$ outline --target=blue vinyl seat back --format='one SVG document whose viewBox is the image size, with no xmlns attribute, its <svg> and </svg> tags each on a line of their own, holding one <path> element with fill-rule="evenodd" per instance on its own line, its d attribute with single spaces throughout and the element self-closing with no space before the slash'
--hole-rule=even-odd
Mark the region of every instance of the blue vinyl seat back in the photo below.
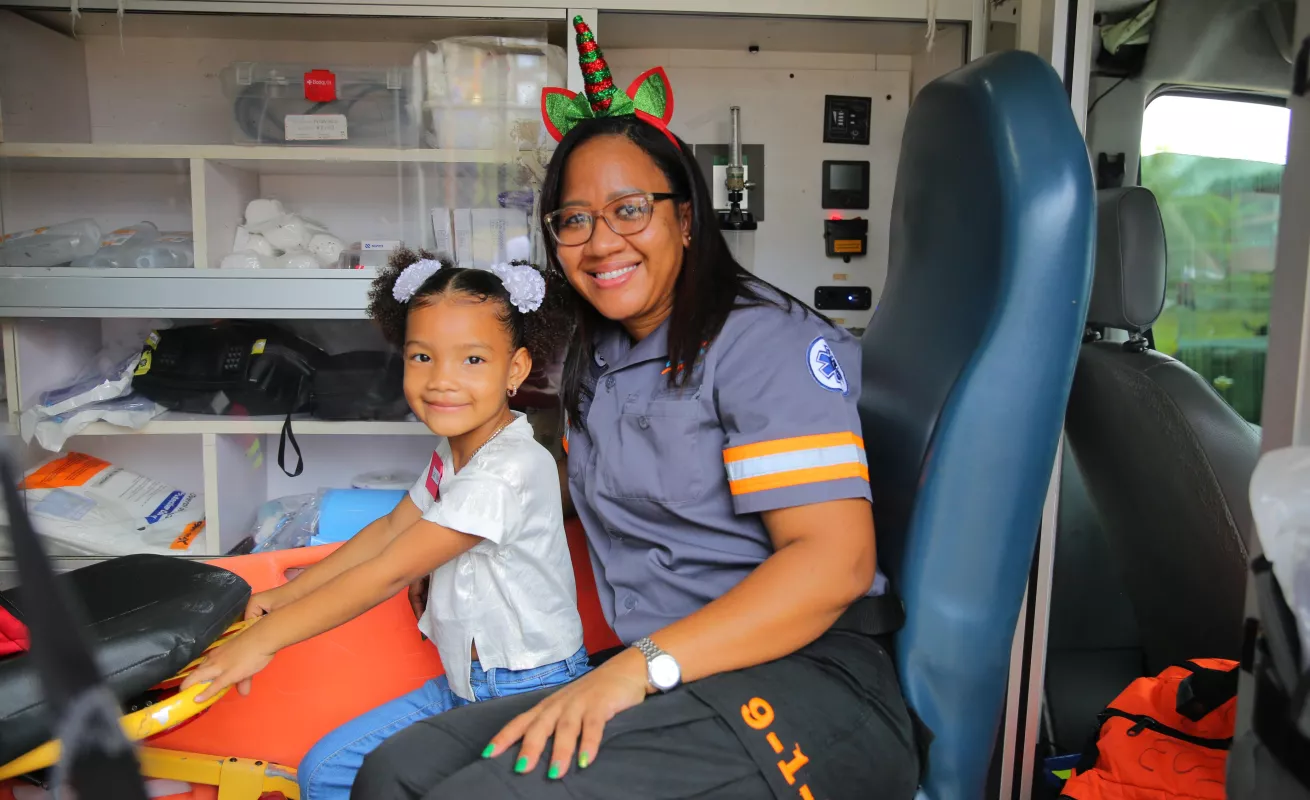
<svg viewBox="0 0 1310 800">
<path fill-rule="evenodd" d="M 930 800 L 980 799 L 1002 715 L 1011 644 L 1030 568 L 1083 329 L 1092 274 L 1095 229 L 1094 192 L 1088 156 L 1063 86 L 1052 68 L 1033 53 L 1013 51 L 984 57 L 927 85 L 912 104 L 904 132 L 892 212 L 888 277 L 877 311 L 863 337 L 863 383 L 860 407 L 873 491 L 880 560 L 906 604 L 907 622 L 895 641 L 898 668 L 908 702 L 935 734 L 923 790 Z"/>
</svg>

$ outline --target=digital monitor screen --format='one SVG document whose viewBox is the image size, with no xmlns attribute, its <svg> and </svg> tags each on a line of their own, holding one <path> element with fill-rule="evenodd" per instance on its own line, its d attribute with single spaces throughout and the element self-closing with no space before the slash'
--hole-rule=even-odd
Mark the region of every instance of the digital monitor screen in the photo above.
<svg viewBox="0 0 1310 800">
<path fill-rule="evenodd" d="M 863 168 L 857 164 L 830 164 L 829 187 L 835 191 L 862 191 Z"/>
</svg>

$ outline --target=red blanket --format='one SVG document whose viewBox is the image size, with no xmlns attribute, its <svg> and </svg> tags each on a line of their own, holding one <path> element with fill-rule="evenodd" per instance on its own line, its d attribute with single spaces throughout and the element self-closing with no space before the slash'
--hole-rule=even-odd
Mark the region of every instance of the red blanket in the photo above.
<svg viewBox="0 0 1310 800">
<path fill-rule="evenodd" d="M 0 658 L 17 653 L 27 651 L 30 647 L 27 629 L 22 623 L 4 608 L 0 605 Z"/>
</svg>

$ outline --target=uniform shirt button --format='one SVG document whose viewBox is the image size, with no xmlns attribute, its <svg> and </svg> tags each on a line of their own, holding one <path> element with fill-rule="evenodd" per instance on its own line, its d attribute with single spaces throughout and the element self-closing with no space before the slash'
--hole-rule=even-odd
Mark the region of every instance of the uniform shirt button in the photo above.
<svg viewBox="0 0 1310 800">
<path fill-rule="evenodd" d="M 630 595 L 625 599 L 624 603 L 624 607 L 628 610 L 632 610 L 636 607 L 637 603 L 636 597 Z"/>
<path fill-rule="evenodd" d="M 649 429 L 650 425 L 649 418 L 645 416 L 641 416 L 638 420 L 639 427 L 644 430 Z"/>
<path fill-rule="evenodd" d="M 615 378 L 612 376 L 607 376 L 605 383 L 607 390 L 612 390 L 615 385 Z"/>
</svg>

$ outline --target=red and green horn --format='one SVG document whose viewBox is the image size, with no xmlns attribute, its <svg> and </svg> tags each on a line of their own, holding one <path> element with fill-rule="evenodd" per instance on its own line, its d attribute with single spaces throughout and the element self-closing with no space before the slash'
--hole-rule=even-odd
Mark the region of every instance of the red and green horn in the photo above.
<svg viewBox="0 0 1310 800">
<path fill-rule="evenodd" d="M 583 119 L 613 116 L 634 115 L 662 130 L 676 144 L 676 139 L 666 128 L 673 114 L 673 93 L 664 69 L 659 67 L 648 70 L 636 78 L 624 93 L 616 87 L 609 67 L 598 45 L 594 34 L 581 16 L 574 16 L 580 67 L 584 78 L 584 93 L 578 94 L 564 88 L 548 87 L 542 91 L 542 113 L 544 122 L 551 137 L 558 141 Z"/>
<path fill-rule="evenodd" d="M 618 90 L 612 79 L 612 74 L 593 33 L 581 15 L 574 17 L 573 23 L 575 28 L 580 67 L 583 74 L 585 91 L 592 111 L 597 116 L 607 116 Z"/>
</svg>

